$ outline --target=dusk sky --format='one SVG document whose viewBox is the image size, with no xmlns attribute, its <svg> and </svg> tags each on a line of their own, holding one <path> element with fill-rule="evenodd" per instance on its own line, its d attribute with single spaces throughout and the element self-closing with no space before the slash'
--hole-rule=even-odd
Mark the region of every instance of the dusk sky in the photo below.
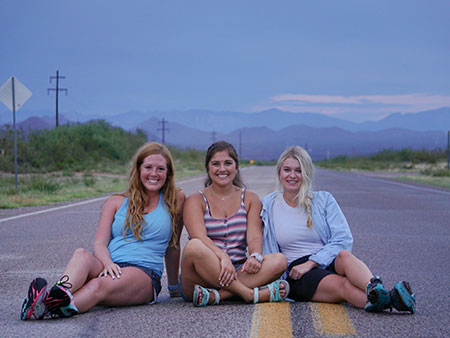
<svg viewBox="0 0 450 338">
<path fill-rule="evenodd" d="M 375 120 L 395 112 L 417 112 L 450 105 L 450 0 L 352 0 L 281 1 L 149 0 L 129 1 L 83 0 L 0 0 L 0 87 L 12 74 L 32 91 L 32 96 L 17 113 L 19 121 L 21 112 L 54 113 L 55 93 L 47 94 L 47 88 L 54 88 L 55 82 L 50 84 L 49 79 L 58 70 L 65 79 L 60 80 L 60 87 L 68 89 L 68 96 L 60 92 L 60 113 L 75 111 L 84 114 L 118 114 L 133 110 L 150 111 L 205 109 L 216 111 L 254 112 L 274 108 L 295 112 L 317 112 L 354 121 Z M 4 104 L 0 104 L 0 122 L 11 122 L 12 114 Z"/>
</svg>

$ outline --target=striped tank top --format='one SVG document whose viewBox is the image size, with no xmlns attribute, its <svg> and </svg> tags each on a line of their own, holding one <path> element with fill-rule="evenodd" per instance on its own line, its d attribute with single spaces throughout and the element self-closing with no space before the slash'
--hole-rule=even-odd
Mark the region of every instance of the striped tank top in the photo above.
<svg viewBox="0 0 450 338">
<path fill-rule="evenodd" d="M 200 192 L 205 202 L 206 206 L 204 213 L 204 221 L 208 237 L 221 249 L 227 253 L 233 263 L 246 259 L 247 243 L 246 239 L 247 221 L 247 214 L 244 202 L 244 194 L 245 190 L 243 187 L 241 194 L 241 203 L 237 212 L 230 217 L 217 219 L 211 216 L 210 208 L 206 197 L 202 191 Z"/>
</svg>

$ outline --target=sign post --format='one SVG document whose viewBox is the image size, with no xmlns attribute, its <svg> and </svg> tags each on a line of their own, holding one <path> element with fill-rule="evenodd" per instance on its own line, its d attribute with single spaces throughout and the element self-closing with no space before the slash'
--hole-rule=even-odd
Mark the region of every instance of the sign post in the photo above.
<svg viewBox="0 0 450 338">
<path fill-rule="evenodd" d="M 450 170 L 450 130 L 448 130 L 447 150 L 447 169 Z"/>
<path fill-rule="evenodd" d="M 14 157 L 15 179 L 15 186 L 17 190 L 18 185 L 17 174 L 17 143 L 16 120 L 16 111 L 20 109 L 23 104 L 30 98 L 32 94 L 30 90 L 26 87 L 17 79 L 12 75 L 3 85 L 0 89 L 0 99 L 13 113 L 13 122 L 14 144 Z"/>
</svg>

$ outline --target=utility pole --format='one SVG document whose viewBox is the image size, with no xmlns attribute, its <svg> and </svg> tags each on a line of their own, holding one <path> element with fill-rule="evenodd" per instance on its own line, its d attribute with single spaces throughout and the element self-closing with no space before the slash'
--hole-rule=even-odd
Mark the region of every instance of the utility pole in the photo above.
<svg viewBox="0 0 450 338">
<path fill-rule="evenodd" d="M 165 131 L 169 131 L 169 130 L 166 126 L 166 124 L 169 122 L 167 121 L 163 118 L 162 121 L 159 122 L 159 125 L 162 125 L 162 127 L 157 129 L 157 131 L 162 131 L 162 144 L 165 144 Z"/>
<path fill-rule="evenodd" d="M 447 161 L 447 169 L 450 170 L 450 130 L 448 130 L 448 137 L 447 152 L 448 156 Z"/>
<path fill-rule="evenodd" d="M 65 79 L 65 76 L 59 76 L 59 72 L 57 69 L 56 74 L 56 78 L 55 76 L 51 76 L 50 79 L 50 83 L 52 83 L 52 79 L 56 79 L 56 88 L 48 88 L 48 96 L 50 91 L 55 91 L 56 93 L 56 127 L 60 126 L 59 125 L 58 106 L 58 101 L 59 91 L 64 91 L 66 94 L 67 96 L 67 89 L 65 88 L 59 88 L 59 79 Z"/>
<path fill-rule="evenodd" d="M 212 131 L 212 143 L 215 143 L 216 136 L 216 132 L 214 131 Z"/>
<path fill-rule="evenodd" d="M 242 131 L 239 131 L 239 157 L 242 158 Z"/>
</svg>

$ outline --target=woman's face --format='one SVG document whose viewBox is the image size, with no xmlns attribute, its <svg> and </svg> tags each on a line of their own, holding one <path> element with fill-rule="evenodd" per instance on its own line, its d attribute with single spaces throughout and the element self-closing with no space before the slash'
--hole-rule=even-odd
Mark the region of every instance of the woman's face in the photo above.
<svg viewBox="0 0 450 338">
<path fill-rule="evenodd" d="M 302 180 L 302 172 L 300 164 L 298 160 L 294 158 L 288 157 L 283 163 L 280 169 L 279 178 L 285 192 L 298 193 L 300 189 Z"/>
<path fill-rule="evenodd" d="M 141 181 L 145 188 L 149 192 L 158 192 L 164 185 L 166 181 L 167 175 L 167 163 L 164 157 L 160 154 L 154 154 L 148 156 L 144 158 L 143 162 L 140 167 L 140 177 Z"/>
<path fill-rule="evenodd" d="M 207 167 L 208 171 L 208 174 L 211 179 L 213 184 L 215 184 L 223 186 L 228 184 L 232 184 L 237 172 L 236 163 L 228 153 L 228 151 L 224 150 L 214 154 L 209 162 Z"/>
</svg>

